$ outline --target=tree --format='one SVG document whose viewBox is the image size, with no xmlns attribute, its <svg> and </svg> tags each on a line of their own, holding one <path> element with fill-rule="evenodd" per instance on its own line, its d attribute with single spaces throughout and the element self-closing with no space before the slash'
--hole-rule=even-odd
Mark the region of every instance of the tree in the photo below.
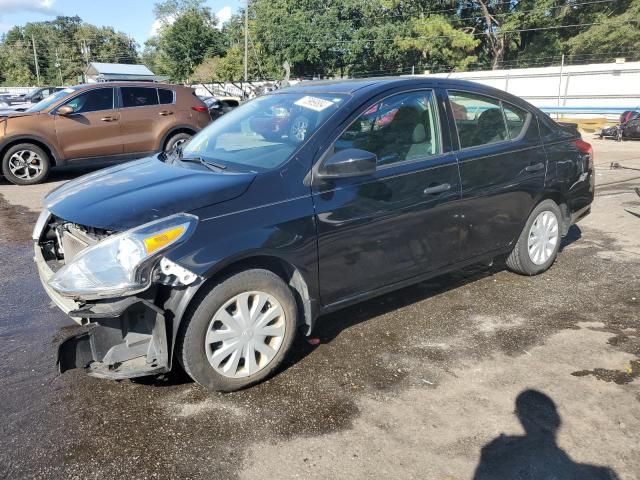
<svg viewBox="0 0 640 480">
<path fill-rule="evenodd" d="M 595 55 L 604 55 L 610 58 L 636 55 L 638 46 L 640 42 L 640 0 L 634 0 L 623 10 L 620 5 L 608 12 L 602 12 L 596 15 L 592 26 L 565 41 L 566 51 L 571 55 L 591 58 Z"/>
<path fill-rule="evenodd" d="M 396 39 L 396 43 L 401 50 L 406 51 L 415 50 L 419 52 L 428 69 L 441 68 L 449 69 L 464 70 L 477 61 L 477 57 L 472 53 L 481 42 L 471 34 L 461 29 L 456 29 L 443 15 L 432 15 L 427 17 L 411 20 L 411 36 L 404 38 L 400 37 Z"/>
<path fill-rule="evenodd" d="M 221 32 L 216 28 L 217 19 L 210 9 L 206 7 L 203 0 L 166 0 L 155 5 L 154 12 L 161 25 L 157 42 L 149 45 L 161 56 L 163 64 L 173 80 L 178 81 L 187 81 L 198 65 L 206 58 L 220 55 L 225 51 Z"/>
<path fill-rule="evenodd" d="M 0 41 L 0 49 L 9 53 L 2 62 L 2 69 L 0 81 L 13 84 L 34 85 L 36 73 L 32 47 L 32 41 L 36 46 L 41 80 L 42 84 L 53 84 L 76 83 L 79 75 L 85 70 L 87 62 L 92 61 L 127 63 L 138 63 L 137 46 L 130 37 L 109 27 L 98 27 L 84 22 L 78 17 L 68 17 L 60 16 L 51 21 L 27 23 L 23 26 L 16 26 L 9 30 Z"/>
</svg>

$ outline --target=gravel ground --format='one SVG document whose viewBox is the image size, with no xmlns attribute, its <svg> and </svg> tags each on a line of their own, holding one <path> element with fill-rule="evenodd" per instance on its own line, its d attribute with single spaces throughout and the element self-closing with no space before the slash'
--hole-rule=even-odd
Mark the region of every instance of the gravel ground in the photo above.
<svg viewBox="0 0 640 480">
<path fill-rule="evenodd" d="M 75 173 L 57 173 L 48 184 L 29 188 L 0 184 L 0 251 L 4 275 L 0 276 L 0 478 L 330 478 L 515 479 L 519 478 L 640 479 L 640 319 L 640 220 L 624 210 L 640 211 L 640 200 L 631 189 L 640 184 L 640 170 L 609 169 L 609 162 L 640 169 L 640 142 L 595 141 L 598 191 L 592 214 L 571 230 L 556 264 L 544 275 L 526 279 L 503 270 L 501 266 L 471 268 L 410 287 L 322 318 L 316 332 L 321 342 L 315 347 L 300 339 L 283 372 L 264 384 L 233 394 L 210 394 L 181 375 L 135 382 L 97 380 L 78 372 L 56 375 L 54 361 L 57 342 L 77 329 L 47 298 L 37 279 L 29 238 L 43 194 Z"/>
</svg>

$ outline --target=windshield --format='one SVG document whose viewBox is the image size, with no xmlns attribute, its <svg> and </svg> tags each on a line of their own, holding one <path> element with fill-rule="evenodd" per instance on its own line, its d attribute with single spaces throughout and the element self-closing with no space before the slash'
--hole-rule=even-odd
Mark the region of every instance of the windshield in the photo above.
<svg viewBox="0 0 640 480">
<path fill-rule="evenodd" d="M 75 90 L 70 88 L 65 88 L 65 89 L 55 92 L 50 95 L 26 110 L 28 112 L 39 112 L 44 110 L 58 101 L 70 94 L 75 92 Z"/>
<path fill-rule="evenodd" d="M 211 124 L 191 139 L 183 150 L 183 157 L 200 157 L 206 161 L 227 164 L 233 169 L 240 170 L 263 171 L 275 168 L 285 162 L 300 144 L 309 138 L 346 100 L 345 96 L 330 94 L 316 94 L 312 95 L 284 93 L 259 97 L 226 114 Z"/>
</svg>

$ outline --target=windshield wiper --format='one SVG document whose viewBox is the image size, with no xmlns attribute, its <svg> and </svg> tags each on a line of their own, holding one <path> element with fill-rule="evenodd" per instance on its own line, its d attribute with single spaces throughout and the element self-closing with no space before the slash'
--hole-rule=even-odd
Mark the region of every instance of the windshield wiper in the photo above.
<svg viewBox="0 0 640 480">
<path fill-rule="evenodd" d="M 183 162 L 198 163 L 204 165 L 210 169 L 214 171 L 224 171 L 227 167 L 223 165 L 212 162 L 206 160 L 201 157 L 181 157 L 180 155 L 179 160 Z"/>
<path fill-rule="evenodd" d="M 196 156 L 197 157 L 183 157 L 183 151 L 182 146 L 177 146 L 173 152 L 174 156 L 174 163 L 176 159 L 184 162 L 199 163 L 204 165 L 210 169 L 216 171 L 221 171 L 225 170 L 228 166 L 221 164 L 205 160 L 204 158 Z"/>
</svg>

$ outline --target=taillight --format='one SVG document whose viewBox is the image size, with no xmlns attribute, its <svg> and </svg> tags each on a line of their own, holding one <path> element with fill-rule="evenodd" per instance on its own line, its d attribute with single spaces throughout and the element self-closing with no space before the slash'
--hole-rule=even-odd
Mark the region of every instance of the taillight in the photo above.
<svg viewBox="0 0 640 480">
<path fill-rule="evenodd" d="M 594 164 L 594 154 L 593 150 L 592 145 L 585 141 L 581 139 L 577 139 L 574 143 L 578 150 L 587 157 L 587 161 L 588 169 L 592 168 Z"/>
<path fill-rule="evenodd" d="M 577 139 L 575 142 L 576 147 L 584 154 L 593 155 L 593 149 L 591 145 L 587 142 L 581 139 Z"/>
<path fill-rule="evenodd" d="M 208 108 L 205 106 L 191 106 L 192 110 L 199 112 L 208 112 Z"/>
</svg>

